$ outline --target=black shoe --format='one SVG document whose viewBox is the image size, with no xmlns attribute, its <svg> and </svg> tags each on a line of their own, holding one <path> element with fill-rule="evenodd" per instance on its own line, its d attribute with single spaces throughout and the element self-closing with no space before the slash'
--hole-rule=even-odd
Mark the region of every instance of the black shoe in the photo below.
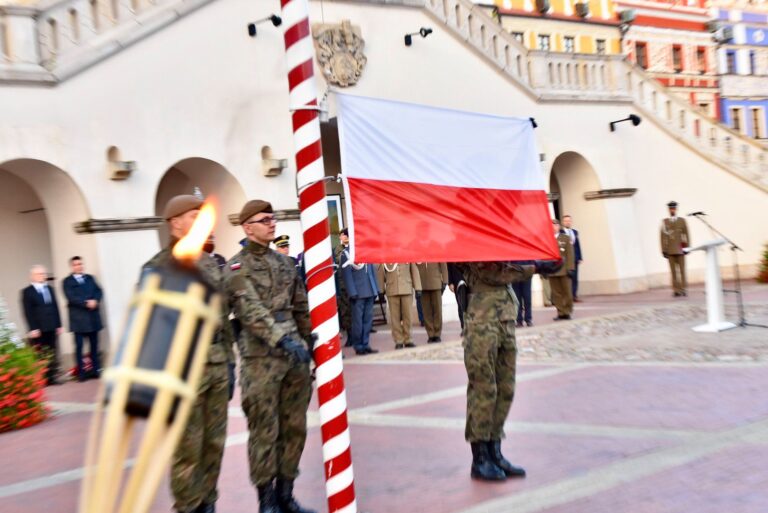
<svg viewBox="0 0 768 513">
<path fill-rule="evenodd" d="M 344 347 L 354 347 L 354 346 L 353 342 L 352 344 L 349 340 L 345 342 Z"/>
<path fill-rule="evenodd" d="M 45 386 L 56 386 L 64 384 L 59 380 L 54 378 L 55 379 L 48 379 L 47 381 L 47 385 Z"/>
<path fill-rule="evenodd" d="M 355 354 L 358 355 L 363 355 L 368 354 L 368 352 L 365 348 L 361 349 L 357 349 L 356 347 L 355 352 Z"/>
<path fill-rule="evenodd" d="M 433 337 L 431 337 L 431 340 L 428 340 L 428 343 L 439 343 L 441 342 L 441 338 L 437 336 Z"/>
<path fill-rule="evenodd" d="M 216 509 L 215 508 L 215 503 L 208 503 L 202 502 L 195 511 L 195 513 L 215 513 Z"/>
<path fill-rule="evenodd" d="M 516 323 L 516 327 L 523 327 L 524 325 L 522 321 L 517 321 Z"/>
<path fill-rule="evenodd" d="M 396 343 L 395 346 L 395 350 L 399 350 L 404 348 L 405 346 L 404 344 L 400 343 Z"/>
<path fill-rule="evenodd" d="M 525 477 L 526 473 L 523 468 L 513 465 L 502 455 L 500 448 L 501 440 L 494 440 L 487 443 L 490 456 L 494 463 L 504 472 L 507 477 Z"/>
<path fill-rule="evenodd" d="M 270 482 L 269 484 L 257 487 L 257 489 L 259 500 L 259 513 L 282 513 L 280 507 L 278 506 L 276 493 L 272 483 Z"/>
<path fill-rule="evenodd" d="M 684 291 L 680 293 L 681 295 L 682 296 L 687 297 L 688 295 L 686 291 Z"/>
<path fill-rule="evenodd" d="M 372 347 L 366 347 L 365 349 L 365 353 L 368 354 L 374 354 L 379 353 L 379 350 L 371 348 Z"/>
<path fill-rule="evenodd" d="M 405 348 L 412 348 L 416 347 L 415 343 L 411 342 L 406 342 L 404 345 Z"/>
<path fill-rule="evenodd" d="M 377 330 L 375 328 L 371 328 L 369 332 L 370 333 L 377 333 Z"/>
<path fill-rule="evenodd" d="M 557 317 L 553 318 L 553 321 L 560 321 L 564 319 L 564 317 L 558 315 Z"/>
<path fill-rule="evenodd" d="M 529 320 L 530 321 L 526 321 L 526 325 L 527 327 L 531 327 L 533 326 L 533 322 Z"/>
<path fill-rule="evenodd" d="M 316 513 L 315 511 L 301 507 L 297 502 L 293 496 L 293 480 L 285 480 L 278 478 L 276 482 L 276 492 L 278 505 L 282 513 Z"/>
<path fill-rule="evenodd" d="M 473 458 L 471 469 L 471 478 L 488 481 L 503 481 L 507 478 L 505 472 L 493 462 L 488 450 L 488 442 L 472 442 L 471 447 Z"/>
</svg>

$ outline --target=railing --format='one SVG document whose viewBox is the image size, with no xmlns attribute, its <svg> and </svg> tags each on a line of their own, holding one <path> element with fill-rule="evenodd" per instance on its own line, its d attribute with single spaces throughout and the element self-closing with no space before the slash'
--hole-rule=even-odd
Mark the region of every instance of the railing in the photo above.
<svg viewBox="0 0 768 513">
<path fill-rule="evenodd" d="M 733 173 L 768 191 L 768 159 L 764 146 L 755 140 L 746 137 L 702 113 L 621 56 L 562 53 L 528 50 L 480 7 L 467 0 L 425 0 L 425 6 L 432 15 L 499 67 L 516 85 L 539 101 L 565 101 L 631 103 L 642 113 L 689 147 Z"/>
<path fill-rule="evenodd" d="M 32 7 L 12 5 L 0 6 L 0 82 L 22 82 L 52 84 L 60 81 L 171 23 L 179 17 L 213 0 L 44 0 Z"/>
</svg>

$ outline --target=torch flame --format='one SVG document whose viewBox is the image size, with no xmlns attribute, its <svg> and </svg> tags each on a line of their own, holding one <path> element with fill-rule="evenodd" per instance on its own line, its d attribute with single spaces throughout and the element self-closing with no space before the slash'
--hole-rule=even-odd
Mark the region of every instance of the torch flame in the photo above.
<svg viewBox="0 0 768 513">
<path fill-rule="evenodd" d="M 216 213 L 213 205 L 209 203 L 205 203 L 202 207 L 187 235 L 177 242 L 173 249 L 173 256 L 179 260 L 197 260 L 202 252 L 202 249 L 210 234 L 212 233 L 216 218 Z"/>
</svg>

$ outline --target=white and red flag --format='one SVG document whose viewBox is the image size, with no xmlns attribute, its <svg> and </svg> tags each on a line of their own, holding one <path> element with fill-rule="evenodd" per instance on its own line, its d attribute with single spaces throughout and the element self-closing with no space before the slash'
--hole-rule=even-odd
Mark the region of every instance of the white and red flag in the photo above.
<svg viewBox="0 0 768 513">
<path fill-rule="evenodd" d="M 554 236 L 531 121 L 527 119 L 493 116 L 362 97 L 338 94 L 339 137 L 353 261 L 361 263 L 388 262 L 442 262 L 559 259 L 560 255 Z"/>
</svg>

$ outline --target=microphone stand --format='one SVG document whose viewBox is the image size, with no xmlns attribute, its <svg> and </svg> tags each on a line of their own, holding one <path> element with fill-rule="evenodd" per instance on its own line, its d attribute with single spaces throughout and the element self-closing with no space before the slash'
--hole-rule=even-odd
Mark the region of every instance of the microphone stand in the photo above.
<svg viewBox="0 0 768 513">
<path fill-rule="evenodd" d="M 728 243 L 732 252 L 735 281 L 735 289 L 723 289 L 723 292 L 735 293 L 737 297 L 737 304 L 739 319 L 738 326 L 744 328 L 749 327 L 768 328 L 768 325 L 754 324 L 748 322 L 746 318 L 739 267 L 738 264 L 738 251 L 744 251 L 738 245 L 710 224 L 707 220 L 702 217 L 707 214 L 699 213 L 689 214 L 700 221 L 710 229 L 714 233 L 718 235 Z"/>
</svg>

